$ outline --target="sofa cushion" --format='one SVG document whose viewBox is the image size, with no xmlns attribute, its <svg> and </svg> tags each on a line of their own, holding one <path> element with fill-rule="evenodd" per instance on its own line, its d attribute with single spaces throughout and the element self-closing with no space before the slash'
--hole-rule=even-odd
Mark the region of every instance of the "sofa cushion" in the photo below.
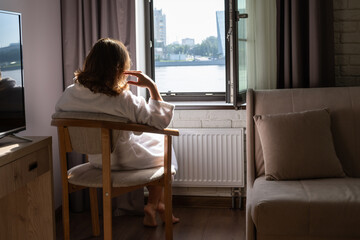
<svg viewBox="0 0 360 240">
<path fill-rule="evenodd" d="M 310 237 L 317 237 L 325 239 L 360 239 L 360 178 L 337 178 L 291 181 L 267 181 L 264 176 L 256 179 L 250 196 L 247 202 L 251 212 L 251 217 L 256 227 L 258 239 L 290 239 L 285 236 L 298 236 L 302 239 L 310 239 Z"/>
<path fill-rule="evenodd" d="M 271 180 L 283 180 L 334 177 L 343 177 L 344 173 L 340 162 L 336 155 L 330 125 L 330 116 L 328 110 L 323 109 L 319 110 L 313 110 L 293 113 L 262 115 L 256 115 L 254 118 L 259 134 L 264 156 L 265 172 L 266 179 Z"/>
</svg>

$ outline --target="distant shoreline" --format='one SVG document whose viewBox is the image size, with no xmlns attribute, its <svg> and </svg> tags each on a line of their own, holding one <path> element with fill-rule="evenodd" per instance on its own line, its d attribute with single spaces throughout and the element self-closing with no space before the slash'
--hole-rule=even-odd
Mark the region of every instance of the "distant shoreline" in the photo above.
<svg viewBox="0 0 360 240">
<path fill-rule="evenodd" d="M 167 62 L 163 62 L 155 61 L 155 67 L 159 67 L 176 66 L 199 66 L 218 65 L 225 65 L 225 60 L 223 59 L 219 60 L 215 60 L 203 61 L 179 61 Z"/>
<path fill-rule="evenodd" d="M 11 66 L 8 65 L 0 67 L 0 71 L 4 72 L 9 71 L 11 71 L 21 69 L 21 66 L 19 65 Z"/>
</svg>

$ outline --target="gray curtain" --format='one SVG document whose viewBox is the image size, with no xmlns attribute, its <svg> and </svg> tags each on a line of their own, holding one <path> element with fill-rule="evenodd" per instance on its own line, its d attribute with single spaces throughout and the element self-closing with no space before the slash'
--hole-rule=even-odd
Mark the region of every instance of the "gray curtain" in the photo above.
<svg viewBox="0 0 360 240">
<path fill-rule="evenodd" d="M 100 38 L 109 37 L 122 41 L 129 51 L 132 62 L 132 68 L 136 69 L 135 14 L 135 1 L 131 0 L 61 0 L 61 4 L 63 57 L 64 88 L 73 83 L 74 71 L 81 67 L 86 56 L 95 42 Z"/>
<path fill-rule="evenodd" d="M 129 51 L 132 62 L 131 69 L 136 69 L 136 53 L 135 30 L 135 1 L 131 0 L 61 0 L 62 41 L 63 61 L 63 83 L 64 89 L 73 83 L 74 71 L 82 67 L 84 59 L 93 45 L 98 39 L 108 37 L 122 41 Z M 143 209 L 143 191 L 140 190 L 121 196 L 113 201 L 117 207 L 114 214 L 119 215 L 126 213 L 142 213 Z M 81 211 L 89 206 L 87 191 L 72 193 L 70 199 L 70 206 L 73 211 Z M 69 167 L 84 162 L 86 158 L 79 154 L 68 154 L 68 163 Z M 136 87 L 132 86 L 131 91 L 136 92 Z"/>
<path fill-rule="evenodd" d="M 333 21 L 333 0 L 277 0 L 277 82 L 277 88 L 292 88 L 315 87 L 328 87 L 335 86 L 334 61 L 334 44 Z"/>
</svg>

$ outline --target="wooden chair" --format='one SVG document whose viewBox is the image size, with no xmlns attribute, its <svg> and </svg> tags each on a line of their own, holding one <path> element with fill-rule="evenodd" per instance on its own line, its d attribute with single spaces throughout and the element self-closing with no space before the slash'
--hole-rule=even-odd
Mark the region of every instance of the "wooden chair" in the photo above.
<svg viewBox="0 0 360 240">
<path fill-rule="evenodd" d="M 62 188 L 62 208 L 64 239 L 70 239 L 69 220 L 69 194 L 85 188 L 89 187 L 92 225 L 92 231 L 94 236 L 100 236 L 97 196 L 96 188 L 103 188 L 103 205 L 104 239 L 112 239 L 112 212 L 111 199 L 121 194 L 149 185 L 160 185 L 164 187 L 165 221 L 165 232 L 166 239 L 172 239 L 173 235 L 172 210 L 172 195 L 171 188 L 172 176 L 171 166 L 172 136 L 179 136 L 178 130 L 168 129 L 160 130 L 149 126 L 137 124 L 128 123 L 123 119 L 105 114 L 93 113 L 69 112 L 54 113 L 51 125 L 56 126 L 58 130 L 59 149 L 61 168 Z M 118 131 L 150 132 L 148 133 L 164 134 L 164 167 L 140 170 L 128 171 L 110 171 L 110 156 L 120 132 Z M 67 170 L 67 153 L 74 151 L 85 154 L 91 154 L 102 153 L 102 169 L 93 168 L 89 163 L 82 164 Z"/>
</svg>

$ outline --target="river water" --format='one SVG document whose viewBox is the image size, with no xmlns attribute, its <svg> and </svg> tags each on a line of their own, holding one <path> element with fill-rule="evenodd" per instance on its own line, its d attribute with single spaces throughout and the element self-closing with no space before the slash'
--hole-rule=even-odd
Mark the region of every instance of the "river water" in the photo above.
<svg viewBox="0 0 360 240">
<path fill-rule="evenodd" d="M 12 79 L 16 81 L 16 86 L 22 86 L 21 81 L 21 70 L 19 69 L 15 69 L 17 70 L 3 71 L 1 72 L 2 78 L 8 78 Z"/>
<path fill-rule="evenodd" d="M 166 92 L 170 91 L 175 92 L 225 92 L 225 65 L 208 65 L 203 66 L 177 66 L 155 67 L 155 80 L 157 84 L 158 88 L 160 92 Z M 19 68 L 18 70 L 4 71 L 1 73 L 3 78 L 9 77 L 15 80 L 17 86 L 21 86 L 21 71 Z"/>
<path fill-rule="evenodd" d="M 155 67 L 155 80 L 157 84 L 158 88 L 160 92 L 166 92 L 170 91 L 175 92 L 225 92 L 225 75 L 226 73 L 224 65 L 214 65 L 208 66 L 177 66 Z"/>
</svg>

